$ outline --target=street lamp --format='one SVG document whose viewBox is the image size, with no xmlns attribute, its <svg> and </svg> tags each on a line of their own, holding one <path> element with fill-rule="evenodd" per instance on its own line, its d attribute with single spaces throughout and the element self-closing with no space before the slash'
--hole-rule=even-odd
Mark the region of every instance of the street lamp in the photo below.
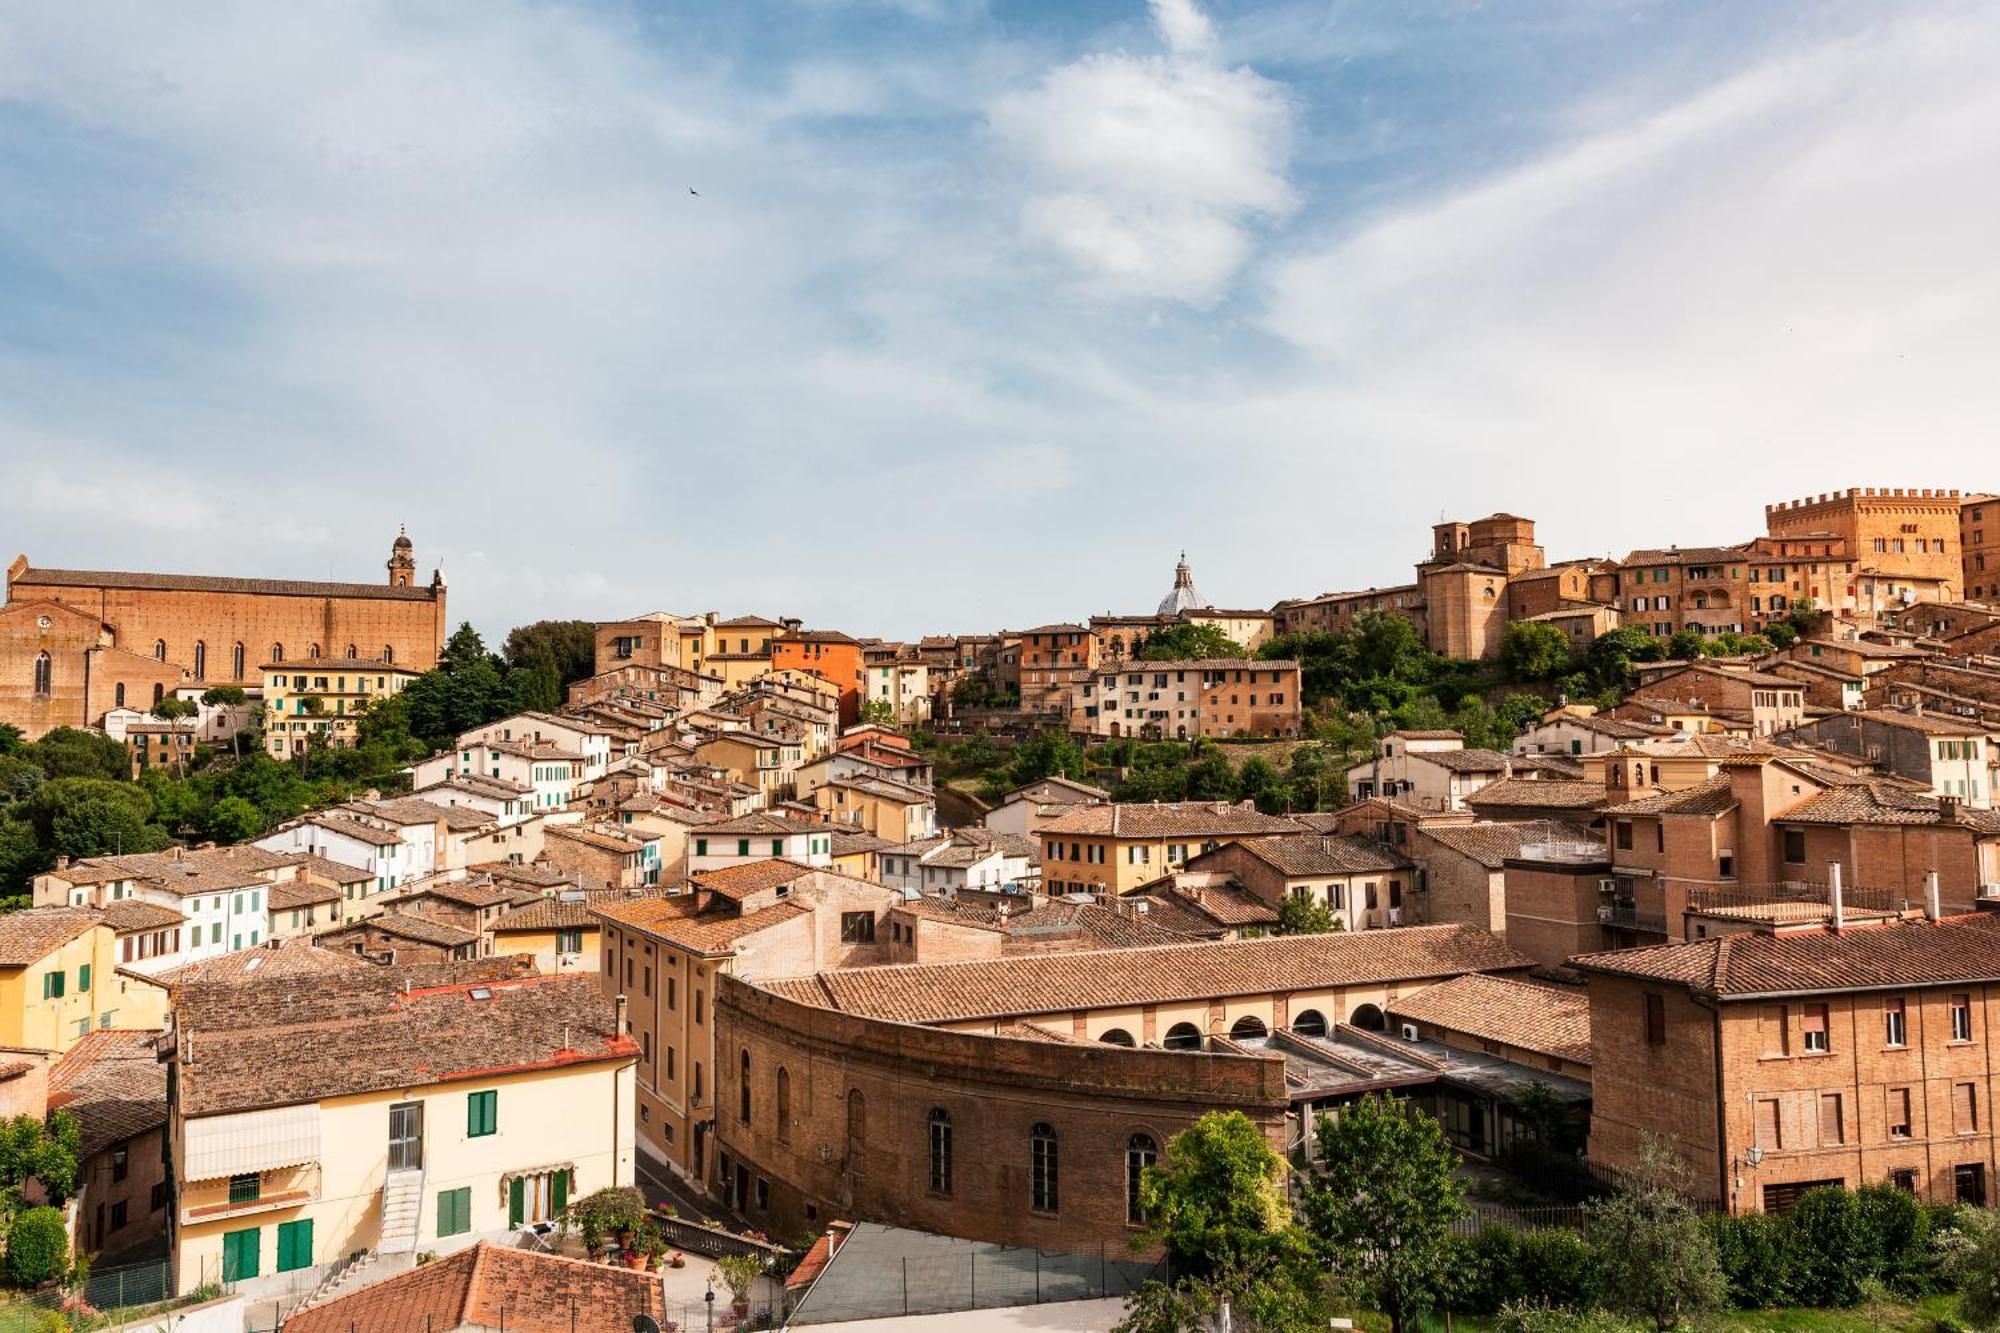
<svg viewBox="0 0 2000 1333">
<path fill-rule="evenodd" d="M 707 1326 L 709 1333 L 713 1333 L 714 1325 L 714 1303 L 716 1298 L 713 1283 L 713 1276 L 711 1272 L 704 1298 L 706 1312 Z"/>
</svg>

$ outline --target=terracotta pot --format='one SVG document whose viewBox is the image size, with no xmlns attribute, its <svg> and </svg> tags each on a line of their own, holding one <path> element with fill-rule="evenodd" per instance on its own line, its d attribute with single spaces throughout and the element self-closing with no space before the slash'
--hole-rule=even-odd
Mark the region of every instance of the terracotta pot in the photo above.
<svg viewBox="0 0 2000 1333">
<path fill-rule="evenodd" d="M 747 1318 L 750 1310 L 750 1301 L 746 1298 L 732 1301 L 732 1312 L 736 1318 L 740 1322 Z"/>
</svg>

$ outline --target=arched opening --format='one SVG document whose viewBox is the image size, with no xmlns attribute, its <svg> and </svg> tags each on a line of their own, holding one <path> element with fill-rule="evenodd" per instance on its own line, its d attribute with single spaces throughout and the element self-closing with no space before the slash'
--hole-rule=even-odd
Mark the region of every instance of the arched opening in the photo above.
<svg viewBox="0 0 2000 1333">
<path fill-rule="evenodd" d="M 351 643 L 346 646 L 345 653 L 346 660 L 354 660 L 358 658 L 358 652 L 357 645 Z"/>
<path fill-rule="evenodd" d="M 45 696 L 52 692 L 52 660 L 48 652 L 42 651 L 36 658 L 33 671 L 33 693 Z"/>
<path fill-rule="evenodd" d="M 239 681 L 245 679 L 245 647 L 241 642 L 237 642 L 232 648 L 232 679 Z"/>
<path fill-rule="evenodd" d="M 1127 1223 L 1134 1226 L 1143 1225 L 1146 1219 L 1142 1201 L 1143 1172 L 1158 1161 L 1158 1149 L 1156 1141 L 1149 1134 L 1137 1133 L 1129 1138 L 1126 1154 Z"/>
<path fill-rule="evenodd" d="M 1380 1008 L 1372 1004 L 1365 1003 L 1356 1007 L 1350 1018 L 1350 1022 L 1353 1027 L 1369 1031 L 1380 1032 L 1385 1030 L 1385 1020 Z"/>
<path fill-rule="evenodd" d="M 1232 1026 L 1229 1034 L 1232 1039 L 1243 1040 L 1262 1038 L 1269 1034 L 1267 1027 L 1261 1020 L 1253 1016 L 1246 1016 L 1236 1021 Z"/>
<path fill-rule="evenodd" d="M 789 1073 L 782 1065 L 776 1072 L 775 1114 L 777 1139 L 781 1142 L 789 1142 L 790 1134 L 789 1093 Z"/>
<path fill-rule="evenodd" d="M 153 686 L 152 702 L 156 705 L 162 701 L 164 694 L 164 687 L 162 683 L 155 682 Z"/>
<path fill-rule="evenodd" d="M 1295 1016 L 1291 1026 L 1294 1032 L 1302 1035 L 1316 1037 L 1326 1037 L 1328 1028 L 1324 1015 L 1316 1009 L 1308 1009 Z"/>
<path fill-rule="evenodd" d="M 1183 1022 L 1171 1026 L 1162 1041 L 1163 1048 L 1171 1050 L 1199 1050 L 1202 1046 L 1202 1033 L 1193 1023 Z"/>
<path fill-rule="evenodd" d="M 1056 1132 L 1050 1124 L 1043 1122 L 1035 1125 L 1031 1132 L 1031 1207 L 1034 1211 L 1052 1213 L 1059 1212 L 1059 1143 Z"/>
<path fill-rule="evenodd" d="M 847 1169 L 850 1175 L 859 1176 L 865 1168 L 866 1156 L 866 1115 L 865 1100 L 861 1091 L 857 1088 L 849 1091 L 847 1102 L 846 1144 Z"/>
<path fill-rule="evenodd" d="M 163 639 L 157 640 L 154 649 L 154 654 L 157 660 L 166 661 L 167 649 Z"/>
<path fill-rule="evenodd" d="M 321 645 L 314 643 L 309 646 L 308 657 L 313 660 L 318 660 L 321 656 Z"/>
<path fill-rule="evenodd" d="M 1099 1042 L 1125 1047 L 1132 1047 L 1136 1044 L 1131 1034 L 1122 1028 L 1113 1028 L 1100 1035 Z"/>
<path fill-rule="evenodd" d="M 393 645 L 385 645 L 382 652 L 382 660 L 386 663 L 393 664 L 395 660 L 395 655 Z"/>
<path fill-rule="evenodd" d="M 282 663 L 285 659 L 283 643 L 275 643 L 271 646 L 270 657 L 271 663 Z"/>
<path fill-rule="evenodd" d="M 206 652 L 205 641 L 198 640 L 194 646 L 193 661 L 193 675 L 196 680 L 204 680 L 206 676 Z"/>
<path fill-rule="evenodd" d="M 114 688 L 114 706 L 121 708 L 125 706 L 126 698 L 126 683 L 118 682 Z"/>
<path fill-rule="evenodd" d="M 932 1108 L 928 1118 L 929 1142 L 929 1189 L 934 1194 L 949 1195 L 953 1192 L 954 1160 L 953 1130 L 949 1112 L 943 1108 Z"/>
</svg>

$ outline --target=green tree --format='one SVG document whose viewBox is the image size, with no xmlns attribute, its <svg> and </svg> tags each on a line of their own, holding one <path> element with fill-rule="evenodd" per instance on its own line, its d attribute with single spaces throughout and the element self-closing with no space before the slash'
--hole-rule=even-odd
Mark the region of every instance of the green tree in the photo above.
<svg viewBox="0 0 2000 1333">
<path fill-rule="evenodd" d="M 1087 766 L 1083 748 L 1063 730 L 1043 730 L 1014 749 L 1007 768 L 1006 781 L 1009 790 L 1052 776 L 1081 780 L 1085 775 Z"/>
<path fill-rule="evenodd" d="M 1251 755 L 1236 773 L 1237 798 L 1250 800 L 1264 813 L 1282 813 L 1301 804 L 1287 781 L 1263 755 Z M 1311 801 L 1306 801 L 1303 808 L 1312 808 Z"/>
<path fill-rule="evenodd" d="M 1503 634 L 1500 655 L 1502 667 L 1509 679 L 1519 682 L 1548 680 L 1567 673 L 1571 670 L 1573 654 L 1568 636 L 1555 626 L 1539 621 L 1515 621 L 1508 624 Z"/>
<path fill-rule="evenodd" d="M 248 702 L 248 696 L 241 686 L 230 684 L 210 687 L 201 694 L 201 703 L 210 708 L 240 708 Z M 232 751 L 239 759 L 242 753 L 241 740 L 244 728 L 238 727 L 231 730 Z"/>
<path fill-rule="evenodd" d="M 7 1266 L 9 1275 L 17 1287 L 34 1287 L 63 1275 L 68 1269 L 67 1225 L 62 1211 L 56 1207 L 42 1206 L 27 1209 L 16 1216 L 7 1231 Z"/>
<path fill-rule="evenodd" d="M 1461 1186 L 1454 1174 L 1459 1163 L 1438 1122 L 1403 1103 L 1372 1094 L 1344 1109 L 1337 1120 L 1322 1116 L 1318 1128 L 1321 1157 L 1304 1190 L 1303 1213 L 1324 1261 L 1374 1307 L 1389 1317 L 1392 1333 L 1399 1333 L 1448 1294 L 1452 1272 L 1451 1224 L 1465 1212 Z"/>
<path fill-rule="evenodd" d="M 47 733 L 30 747 L 33 760 L 49 778 L 98 778 L 115 781 L 129 780 L 131 768 L 130 754 L 123 744 L 99 733 L 60 726 Z"/>
<path fill-rule="evenodd" d="M 0 723 L 0 755 L 18 755 L 25 748 L 24 732 L 16 724 Z"/>
<path fill-rule="evenodd" d="M 1649 1134 L 1642 1144 L 1638 1163 L 1622 1177 L 1619 1190 L 1610 1198 L 1590 1205 L 1589 1232 L 1606 1265 L 1606 1288 L 1618 1309 L 1650 1319 L 1657 1330 L 1673 1329 L 1684 1318 L 1699 1316 L 1724 1306 L 1728 1293 L 1714 1237 L 1686 1201 L 1690 1173 L 1669 1142 Z"/>
<path fill-rule="evenodd" d="M 1212 747 L 1195 762 L 1188 766 L 1185 787 L 1186 799 L 1204 801 L 1233 801 L 1237 799 L 1239 787 L 1236 773 L 1225 754 Z"/>
<path fill-rule="evenodd" d="M 885 726 L 894 726 L 897 720 L 894 708 L 886 699 L 873 698 L 863 701 L 858 715 L 860 722 Z"/>
<path fill-rule="evenodd" d="M 1633 663 L 1661 660 L 1666 654 L 1666 641 L 1632 625 L 1607 632 L 1595 639 L 1585 654 L 1585 665 L 1588 672 L 1601 688 L 1623 689 Z"/>
<path fill-rule="evenodd" d="M 145 789 L 131 782 L 86 778 L 60 778 L 42 784 L 20 806 L 21 813 L 35 830 L 40 862 L 33 870 L 46 870 L 56 854 L 73 858 L 159 850 L 170 841 L 165 831 L 151 822 L 155 808 Z"/>
<path fill-rule="evenodd" d="M 1138 659 L 1151 661 L 1213 659 L 1241 659 L 1249 656 L 1243 646 L 1227 636 L 1218 626 L 1208 623 L 1180 623 L 1156 631 L 1146 637 L 1135 654 Z"/>
<path fill-rule="evenodd" d="M 2000 1214 L 1964 1209 L 1960 1221 L 1966 1237 L 1950 1256 L 1949 1276 L 1959 1284 L 1958 1306 L 1960 1315 L 1975 1328 L 1988 1329 L 2000 1326 Z"/>
<path fill-rule="evenodd" d="M 1675 632 L 1668 641 L 1668 657 L 1673 660 L 1697 660 L 1707 655 L 1707 642 L 1700 633 L 1690 628 L 1684 628 Z"/>
<path fill-rule="evenodd" d="M 1766 626 L 1763 634 L 1775 648 L 1782 649 L 1790 648 L 1798 642 L 1800 636 L 1796 628 L 1786 621 L 1777 621 Z"/>
<path fill-rule="evenodd" d="M 181 724 L 199 715 L 200 705 L 195 701 L 169 696 L 156 701 L 150 710 L 152 716 L 169 723 L 176 735 L 183 733 L 185 729 Z M 181 746 L 172 746 L 176 775 L 185 777 L 185 757 Z"/>
<path fill-rule="evenodd" d="M 246 842 L 261 835 L 266 829 L 265 820 L 256 806 L 245 798 L 229 795 L 217 801 L 208 813 L 205 823 L 207 835 L 219 843 L 230 844 Z"/>
<path fill-rule="evenodd" d="M 1329 933 L 1336 929 L 1337 922 L 1331 910 L 1322 900 L 1306 895 L 1287 894 L 1279 904 L 1277 929 L 1279 933 L 1288 935 Z"/>
<path fill-rule="evenodd" d="M 46 1120 L 30 1115 L 19 1115 L 0 1122 L 0 1190 L 17 1191 L 29 1179 L 40 1181 L 52 1201 L 61 1203 L 75 1192 L 79 1167 L 80 1133 L 78 1124 L 67 1111 L 53 1111 Z"/>
<path fill-rule="evenodd" d="M 411 733 L 432 749 L 447 747 L 463 732 L 505 716 L 513 700 L 501 661 L 487 652 L 479 635 L 469 624 L 463 624 L 450 637 L 436 667 L 412 680 L 398 697 Z"/>
<path fill-rule="evenodd" d="M 504 642 L 501 655 L 509 667 L 518 670 L 547 666 L 552 672 L 557 692 L 556 703 L 561 702 L 561 692 L 570 684 L 595 674 L 595 623 L 587 620 L 543 620 L 511 629 Z"/>
</svg>

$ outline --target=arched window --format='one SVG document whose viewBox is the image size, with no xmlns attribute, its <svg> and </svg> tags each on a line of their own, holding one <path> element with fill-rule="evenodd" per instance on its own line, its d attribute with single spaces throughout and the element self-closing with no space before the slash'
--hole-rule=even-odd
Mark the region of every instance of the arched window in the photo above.
<svg viewBox="0 0 2000 1333">
<path fill-rule="evenodd" d="M 1325 1037 L 1327 1033 L 1327 1025 L 1324 1015 L 1316 1009 L 1308 1009 L 1295 1016 L 1291 1025 L 1294 1032 L 1303 1035 L 1315 1037 Z"/>
<path fill-rule="evenodd" d="M 1155 1140 L 1147 1134 L 1139 1133 L 1129 1137 L 1126 1155 L 1127 1222 L 1132 1225 L 1143 1225 L 1146 1219 L 1141 1200 L 1141 1186 L 1145 1169 L 1156 1164 L 1158 1157 L 1158 1148 Z"/>
<path fill-rule="evenodd" d="M 157 660 L 166 661 L 167 649 L 164 639 L 155 642 L 154 654 Z"/>
<path fill-rule="evenodd" d="M 1130 1033 L 1121 1028 L 1113 1028 L 1102 1034 L 1099 1038 L 1100 1042 L 1124 1047 L 1131 1047 L 1135 1045 L 1134 1040 Z"/>
<path fill-rule="evenodd" d="M 742 1124 L 747 1125 L 751 1124 L 751 1057 L 746 1047 L 740 1054 L 739 1083 L 739 1117 Z"/>
<path fill-rule="evenodd" d="M 240 642 L 236 642 L 232 650 L 232 679 L 239 681 L 245 679 L 245 646 Z"/>
<path fill-rule="evenodd" d="M 33 671 L 34 693 L 38 695 L 49 695 L 52 691 L 52 660 L 48 652 L 43 651 L 36 658 Z"/>
<path fill-rule="evenodd" d="M 1353 1026 L 1364 1030 L 1380 1032 L 1385 1030 L 1385 1020 L 1380 1008 L 1372 1004 L 1362 1004 L 1353 1011 L 1350 1021 Z"/>
<path fill-rule="evenodd" d="M 382 659 L 385 663 L 394 664 L 395 656 L 393 645 L 385 645 L 383 649 Z"/>
<path fill-rule="evenodd" d="M 125 706 L 126 686 L 124 682 L 118 682 L 114 689 L 114 706 L 121 708 Z"/>
<path fill-rule="evenodd" d="M 309 646 L 308 657 L 313 660 L 318 660 L 321 656 L 321 645 L 314 643 Z"/>
<path fill-rule="evenodd" d="M 285 659 L 285 651 L 282 643 L 274 643 L 271 648 L 269 660 L 274 663 L 283 662 Z"/>
<path fill-rule="evenodd" d="M 1031 1208 L 1037 1212 L 1054 1213 L 1059 1211 L 1059 1143 L 1055 1129 L 1045 1121 L 1035 1124 L 1031 1132 Z"/>
<path fill-rule="evenodd" d="M 929 1115 L 929 1190 L 935 1194 L 950 1195 L 953 1191 L 953 1132 L 949 1113 L 943 1108 L 933 1108 Z"/>
<path fill-rule="evenodd" d="M 1199 1050 L 1202 1045 L 1202 1033 L 1193 1023 L 1182 1022 L 1172 1026 L 1165 1035 L 1162 1044 L 1165 1049 L 1174 1050 Z"/>
<path fill-rule="evenodd" d="M 1267 1028 L 1261 1020 L 1253 1016 L 1246 1016 L 1236 1021 L 1230 1030 L 1231 1039 L 1242 1040 L 1261 1038 L 1267 1035 Z"/>
<path fill-rule="evenodd" d="M 345 650 L 345 657 L 350 660 L 358 659 L 358 650 L 355 644 L 350 643 Z"/>
<path fill-rule="evenodd" d="M 205 641 L 198 640 L 195 644 L 193 658 L 193 675 L 195 679 L 202 680 L 206 678 L 206 654 Z"/>
<path fill-rule="evenodd" d="M 153 703 L 156 705 L 162 701 L 164 690 L 163 684 L 156 682 L 153 686 Z"/>
<path fill-rule="evenodd" d="M 782 1066 L 777 1069 L 775 1102 L 776 1134 L 779 1142 L 789 1142 L 790 1132 L 789 1099 L 789 1075 L 787 1070 Z"/>
<path fill-rule="evenodd" d="M 857 1088 L 849 1091 L 847 1102 L 847 1149 L 846 1156 L 848 1174 L 857 1177 L 862 1174 L 866 1159 L 866 1119 L 865 1100 L 861 1091 Z"/>
</svg>

